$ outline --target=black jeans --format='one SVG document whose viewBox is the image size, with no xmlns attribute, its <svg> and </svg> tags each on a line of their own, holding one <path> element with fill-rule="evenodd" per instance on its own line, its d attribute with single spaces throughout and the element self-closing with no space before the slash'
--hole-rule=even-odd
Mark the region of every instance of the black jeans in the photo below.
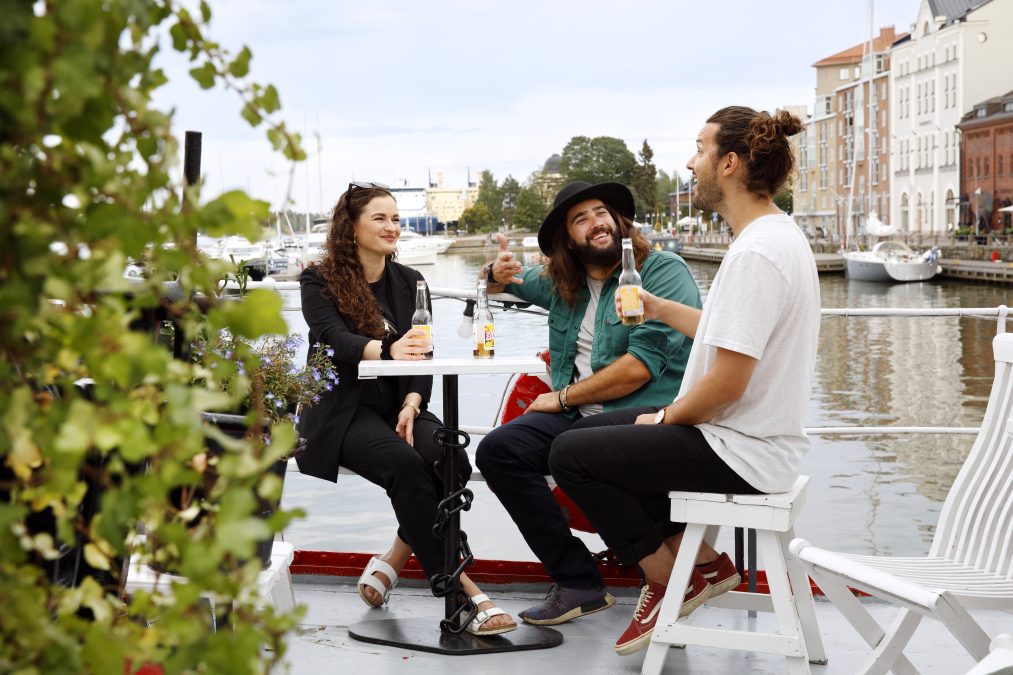
<svg viewBox="0 0 1013 675">
<path fill-rule="evenodd" d="M 443 426 L 441 421 L 428 411 L 422 411 L 415 420 L 413 434 L 414 448 L 395 433 L 396 415 L 384 418 L 370 408 L 364 406 L 359 408 L 347 431 L 342 452 L 342 465 L 384 489 L 391 501 L 399 526 L 397 535 L 411 547 L 427 578 L 443 572 L 443 543 L 433 535 L 432 530 L 443 487 L 441 476 L 433 468 L 441 450 L 433 438 L 434 431 Z M 459 451 L 460 479 L 463 486 L 470 477 L 472 469 L 466 453 L 463 448 Z"/>
<path fill-rule="evenodd" d="M 562 414 L 528 413 L 496 428 L 481 441 L 476 451 L 476 462 L 492 492 L 497 496 L 517 526 L 534 555 L 543 563 L 552 579 L 564 587 L 588 589 L 601 587 L 605 583 L 585 544 L 571 532 L 565 516 L 553 497 L 545 479 L 549 472 L 549 450 L 554 439 L 572 427 L 574 420 Z"/>
<path fill-rule="evenodd" d="M 553 441 L 548 464 L 554 479 L 584 512 L 606 542 L 624 563 L 633 565 L 658 550 L 665 538 L 683 529 L 685 525 L 670 523 L 668 492 L 674 490 L 759 494 L 715 454 L 698 428 L 680 425 L 632 425 L 638 415 L 655 412 L 658 408 L 633 408 L 589 417 Z"/>
</svg>

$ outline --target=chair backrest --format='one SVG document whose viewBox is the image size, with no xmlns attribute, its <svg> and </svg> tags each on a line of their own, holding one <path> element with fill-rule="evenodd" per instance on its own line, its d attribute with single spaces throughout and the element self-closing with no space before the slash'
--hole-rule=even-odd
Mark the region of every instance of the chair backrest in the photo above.
<svg viewBox="0 0 1013 675">
<path fill-rule="evenodd" d="M 949 492 L 942 509 L 929 555 L 944 557 L 1013 578 L 1013 419 L 1013 334 L 1004 333 L 994 337 L 995 376 L 981 428 L 968 455 Z"/>
</svg>

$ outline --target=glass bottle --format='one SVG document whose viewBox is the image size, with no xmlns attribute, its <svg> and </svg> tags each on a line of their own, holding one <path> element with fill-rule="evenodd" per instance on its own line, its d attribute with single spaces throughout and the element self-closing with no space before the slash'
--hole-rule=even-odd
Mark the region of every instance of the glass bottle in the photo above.
<svg viewBox="0 0 1013 675">
<path fill-rule="evenodd" d="M 428 308 L 427 295 L 427 288 L 425 280 L 418 280 L 416 291 L 416 309 L 412 317 L 412 329 L 424 329 L 428 345 L 427 349 L 423 353 L 423 358 L 432 360 L 433 356 L 432 331 L 432 316 Z"/>
<path fill-rule="evenodd" d="M 622 238 L 622 270 L 619 280 L 622 325 L 631 326 L 641 325 L 644 321 L 644 310 L 640 292 L 642 285 L 641 277 L 636 268 L 633 247 L 631 238 Z"/>
<path fill-rule="evenodd" d="M 473 325 L 473 354 L 475 358 L 492 358 L 494 354 L 494 347 L 495 343 L 493 318 L 488 306 L 487 287 L 487 280 L 483 278 L 477 282 L 476 296 L 478 301 L 474 312 Z"/>
</svg>

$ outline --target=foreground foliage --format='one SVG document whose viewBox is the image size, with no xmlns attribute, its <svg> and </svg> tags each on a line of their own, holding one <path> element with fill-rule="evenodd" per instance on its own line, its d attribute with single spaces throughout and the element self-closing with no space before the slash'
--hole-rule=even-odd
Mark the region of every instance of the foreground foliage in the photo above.
<svg viewBox="0 0 1013 675">
<path fill-rule="evenodd" d="M 200 410 L 234 410 L 239 397 L 187 358 L 175 358 L 165 344 L 222 331 L 249 340 L 286 332 L 277 296 L 255 290 L 241 303 L 214 303 L 216 284 L 226 271 L 199 258 L 195 234 L 259 236 L 268 205 L 235 191 L 201 205 L 197 189 L 176 184 L 180 149 L 170 130 L 171 116 L 151 107 L 151 95 L 167 78 L 151 61 L 167 41 L 192 61 L 191 75 L 205 88 L 224 85 L 237 94 L 243 119 L 266 130 L 267 141 L 292 160 L 303 158 L 298 139 L 272 118 L 280 107 L 276 89 L 248 81 L 250 50 L 231 54 L 206 37 L 210 11 L 204 2 L 195 15 L 170 0 L 62 0 L 0 3 L 0 275 L 0 586 L 5 606 L 0 614 L 0 673 L 124 673 L 145 663 L 161 663 L 167 672 L 255 673 L 269 671 L 284 655 L 284 636 L 296 619 L 257 608 L 252 592 L 259 565 L 249 561 L 256 539 L 280 530 L 295 514 L 278 513 L 266 520 L 254 516 L 257 496 L 277 495 L 281 485 L 264 470 L 293 447 L 294 432 L 289 421 L 273 426 L 272 442 L 220 439 L 225 451 L 214 466 L 217 478 L 205 496 L 207 516 L 194 528 L 169 496 L 203 483 L 202 466 L 190 462 L 206 448 Z M 124 564 L 132 552 L 173 559 L 189 581 L 162 598 L 139 594 L 128 603 L 121 598 Z M 201 596 L 211 594 L 228 607 L 230 630 L 212 632 Z M 263 397 L 254 393 L 249 419 L 253 428 L 270 425 Z M 122 278 L 127 259 L 144 260 L 147 276 L 135 285 Z M 259 367 L 255 350 L 240 361 L 248 373 Z M 191 300 L 197 293 L 213 300 L 202 311 Z M 136 535 L 140 525 L 153 535 L 143 544 Z M 192 386 L 205 377 L 209 386 Z"/>
</svg>

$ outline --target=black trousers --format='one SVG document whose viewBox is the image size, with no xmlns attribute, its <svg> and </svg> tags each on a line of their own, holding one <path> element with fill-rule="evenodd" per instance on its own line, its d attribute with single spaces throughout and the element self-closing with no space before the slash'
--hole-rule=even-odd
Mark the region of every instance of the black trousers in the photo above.
<svg viewBox="0 0 1013 675">
<path fill-rule="evenodd" d="M 639 414 L 656 412 L 658 408 L 631 408 L 586 418 L 552 442 L 548 465 L 555 480 L 585 513 L 604 540 L 624 563 L 633 565 L 658 550 L 664 539 L 684 529 L 684 524 L 670 523 L 668 492 L 674 490 L 755 494 L 760 493 L 718 458 L 696 426 L 670 425 L 632 425 Z"/>
<path fill-rule="evenodd" d="M 588 589 L 603 586 L 603 579 L 585 544 L 571 532 L 565 516 L 553 497 L 545 479 L 549 472 L 549 453 L 553 440 L 574 426 L 574 419 L 561 414 L 528 413 L 496 428 L 481 441 L 476 451 L 476 462 L 488 485 L 508 512 L 534 554 L 543 564 L 554 581 L 565 587 Z"/>
<path fill-rule="evenodd" d="M 413 434 L 414 448 L 395 433 L 396 414 L 383 417 L 369 407 L 361 406 L 347 431 L 342 452 L 342 465 L 384 489 L 391 501 L 399 526 L 397 535 L 411 547 L 427 578 L 443 572 L 443 543 L 432 534 L 438 503 L 442 500 L 443 479 L 433 467 L 442 449 L 434 440 L 433 433 L 444 424 L 429 411 L 422 411 L 415 420 Z M 459 456 L 461 486 L 467 483 L 472 470 L 467 454 L 461 448 Z"/>
</svg>

